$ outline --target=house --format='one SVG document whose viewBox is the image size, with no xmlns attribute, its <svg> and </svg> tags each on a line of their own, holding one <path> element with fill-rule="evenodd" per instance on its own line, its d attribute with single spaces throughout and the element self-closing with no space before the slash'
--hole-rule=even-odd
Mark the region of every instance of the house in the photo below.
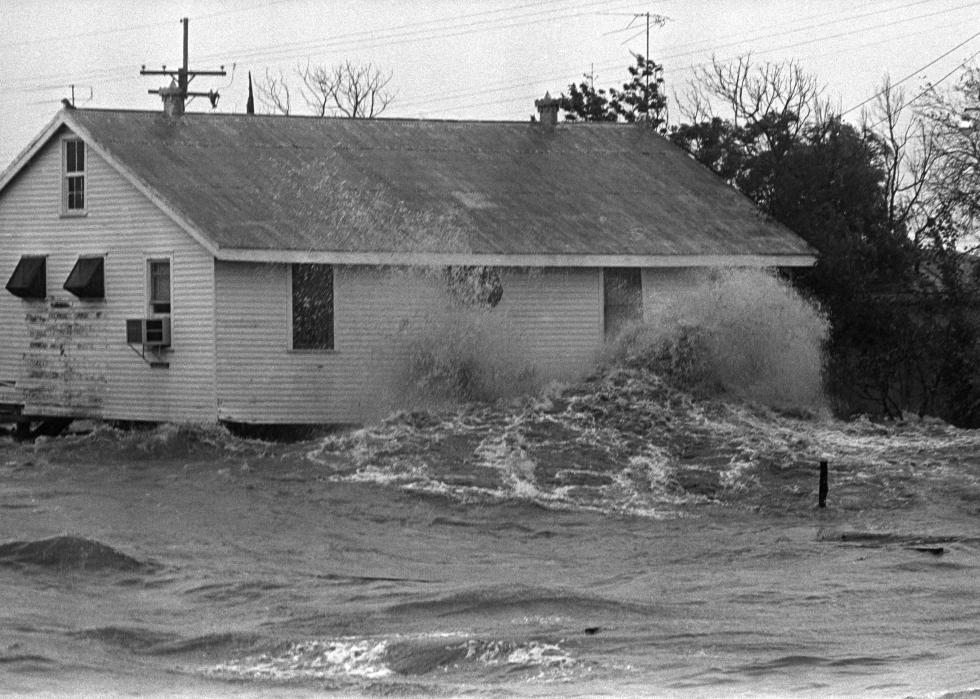
<svg viewBox="0 0 980 699">
<path fill-rule="evenodd" d="M 422 285 L 405 269 L 474 269 L 491 278 L 490 313 L 505 314 L 536 366 L 544 373 L 591 359 L 607 333 L 639 312 L 652 319 L 661 292 L 689 283 L 696 268 L 728 266 L 783 267 L 812 265 L 814 251 L 791 231 L 759 215 L 752 203 L 662 137 L 628 124 L 557 124 L 555 100 L 540 100 L 541 119 L 531 123 L 386 119 L 360 120 L 229 114 L 197 114 L 64 108 L 0 177 L 0 354 L 0 401 L 29 415 L 182 422 L 351 423 L 370 413 L 368 387 L 401 350 L 399 333 L 438 284 Z"/>
</svg>

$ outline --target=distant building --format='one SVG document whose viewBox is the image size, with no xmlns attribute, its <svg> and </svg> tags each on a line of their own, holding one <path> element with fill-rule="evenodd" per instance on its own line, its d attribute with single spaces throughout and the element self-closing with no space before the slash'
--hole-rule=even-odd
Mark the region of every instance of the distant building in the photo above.
<svg viewBox="0 0 980 699">
<path fill-rule="evenodd" d="M 693 269 L 724 266 L 782 267 L 811 265 L 814 251 L 791 231 L 761 216 L 752 203 L 662 137 L 633 125 L 556 123 L 549 100 L 540 100 L 541 118 L 536 123 L 329 119 L 251 115 L 184 115 L 118 110 L 62 109 L 0 178 L 0 336 L 0 403 L 18 405 L 25 415 L 184 422 L 309 423 L 356 422 L 369 412 L 367 387 L 400 350 L 400 333 L 432 290 L 391 269 L 489 267 L 496 284 L 493 313 L 506 313 L 542 373 L 588 361 L 613 329 L 642 313 L 654 319 L 659 293 L 691 281 Z"/>
</svg>

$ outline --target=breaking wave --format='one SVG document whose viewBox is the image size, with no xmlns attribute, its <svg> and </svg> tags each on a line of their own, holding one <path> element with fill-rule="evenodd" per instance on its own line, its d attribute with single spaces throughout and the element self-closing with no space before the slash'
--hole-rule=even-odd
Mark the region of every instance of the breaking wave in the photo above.
<svg viewBox="0 0 980 699">
<path fill-rule="evenodd" d="M 484 671 L 488 668 L 500 668 L 510 673 L 519 671 L 564 670 L 575 666 L 577 662 L 562 643 L 533 640 L 486 640 L 453 633 L 441 633 L 412 636 L 399 635 L 374 638 L 350 637 L 311 640 L 289 643 L 272 651 L 227 661 L 203 669 L 207 676 L 232 680 L 248 679 L 281 682 L 301 680 L 376 680 L 401 676 L 420 676 L 433 673 Z"/>
</svg>

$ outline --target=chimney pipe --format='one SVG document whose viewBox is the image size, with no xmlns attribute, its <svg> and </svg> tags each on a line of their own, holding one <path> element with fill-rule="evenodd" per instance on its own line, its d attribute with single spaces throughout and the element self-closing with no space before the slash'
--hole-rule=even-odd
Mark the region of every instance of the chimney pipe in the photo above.
<svg viewBox="0 0 980 699">
<path fill-rule="evenodd" d="M 547 91 L 545 97 L 535 101 L 535 106 L 538 110 L 540 123 L 545 130 L 553 130 L 557 124 L 558 116 L 558 110 L 561 100 L 551 97 Z"/>
</svg>

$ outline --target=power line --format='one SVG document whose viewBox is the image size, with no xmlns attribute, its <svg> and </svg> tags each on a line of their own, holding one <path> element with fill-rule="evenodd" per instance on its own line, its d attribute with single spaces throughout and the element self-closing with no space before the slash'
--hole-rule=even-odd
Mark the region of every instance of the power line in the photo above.
<svg viewBox="0 0 980 699">
<path fill-rule="evenodd" d="M 952 8 L 948 8 L 934 12 L 904 18 L 865 27 L 857 28 L 834 34 L 811 38 L 806 40 L 784 45 L 780 49 L 793 48 L 869 31 L 869 29 L 878 29 L 937 16 L 980 5 L 979 1 L 974 1 Z M 745 45 L 746 40 L 741 40 L 715 46 L 715 49 Z M 675 58 L 700 53 L 699 50 L 674 55 Z M 778 34 L 761 38 L 770 38 L 783 34 L 796 32 L 783 32 Z M 798 31 L 808 30 L 812 27 L 807 27 Z"/>
<path fill-rule="evenodd" d="M 979 36 L 980 36 L 980 30 L 960 43 L 931 61 L 907 75 L 900 80 L 892 84 L 888 87 L 878 92 L 847 110 L 841 113 L 841 117 L 865 105 L 884 94 L 888 90 L 898 86 L 922 72 Z"/>
<path fill-rule="evenodd" d="M 443 18 L 397 25 L 382 33 L 366 30 L 342 34 L 330 39 L 270 45 L 249 51 L 226 52 L 200 55 L 200 60 L 241 63 L 246 59 L 285 57 L 290 54 L 303 55 L 314 49 L 338 48 L 359 43 L 361 37 L 368 35 L 387 46 L 424 39 L 433 40 L 478 32 L 485 29 L 494 30 L 508 29 L 525 25 L 582 16 L 586 9 L 610 4 L 599 0 L 544 0 L 544 2 L 531 3 L 509 8 L 483 11 L 448 19 Z M 73 74 L 71 78 L 63 78 L 63 74 L 26 78 L 19 84 L 15 82 L 6 87 L 32 92 L 59 88 L 67 79 L 91 81 L 128 73 L 134 64 L 129 63 L 96 70 L 82 75 Z M 548 7 L 554 5 L 581 11 L 574 14 L 560 13 Z M 510 13 L 492 20 L 465 21 L 473 18 L 502 13 Z M 418 27 L 433 25 L 432 29 L 439 29 L 441 24 L 444 31 L 432 32 Z M 620 0 L 619 5 L 635 4 L 635 0 Z"/>
<path fill-rule="evenodd" d="M 799 42 L 772 47 L 754 52 L 759 55 L 815 43 L 828 39 L 867 31 L 873 29 L 903 23 L 962 9 L 966 6 L 980 4 L 974 1 L 968 5 L 936 12 L 893 21 L 878 25 L 874 25 L 836 34 L 829 37 L 820 37 Z M 516 86 L 512 83 L 504 85 L 499 89 L 482 89 L 478 91 L 471 91 L 443 94 L 436 98 L 429 100 L 422 98 L 416 102 L 402 103 L 397 107 L 412 106 L 421 103 L 429 103 L 435 101 L 446 101 L 451 97 L 458 97 L 463 98 L 480 94 L 510 89 Z M 675 59 L 705 52 L 704 49 L 696 51 L 688 51 L 666 54 L 660 58 L 662 63 L 668 63 Z M 748 41 L 758 41 L 792 32 L 780 32 L 775 34 L 763 35 L 742 40 L 738 45 L 743 45 Z M 601 69 L 607 69 L 622 66 L 617 62 L 607 62 L 597 65 Z M 558 75 L 552 75 L 551 80 L 567 80 L 570 70 Z M 547 80 L 543 78 L 535 81 L 518 85 L 523 86 L 539 85 Z M 692 65 L 691 68 L 711 64 L 708 62 Z M 714 48 L 724 48 L 732 46 L 732 44 L 723 44 Z M 855 17 L 843 18 L 837 21 L 851 21 Z M 908 4 L 913 5 L 921 4 L 921 1 Z M 804 27 L 797 31 L 803 31 L 809 27 Z M 863 17 L 868 15 L 859 15 Z"/>
<path fill-rule="evenodd" d="M 0 50 L 10 48 L 48 42 L 60 42 L 93 36 L 101 36 L 129 32 L 136 30 L 166 27 L 170 25 L 171 21 L 160 22 L 102 29 L 65 35 L 50 35 L 0 44 Z M 269 1 L 246 7 L 240 7 L 193 16 L 189 19 L 198 20 L 235 13 L 248 12 L 263 7 L 267 7 L 291 1 L 289 0 L 269 0 Z"/>
<path fill-rule="evenodd" d="M 574 8 L 574 12 L 559 12 L 551 9 L 537 10 L 524 15 L 501 18 L 492 22 L 481 20 L 448 26 L 442 31 L 433 33 L 423 29 L 417 29 L 407 32 L 371 33 L 372 42 L 364 43 L 355 38 L 338 37 L 330 40 L 305 42 L 292 46 L 262 49 L 255 51 L 237 52 L 236 56 L 243 56 L 238 60 L 261 58 L 282 58 L 306 55 L 313 49 L 323 50 L 344 48 L 350 46 L 361 48 L 376 46 L 391 46 L 420 41 L 432 41 L 468 35 L 487 30 L 496 31 L 531 25 L 570 19 L 592 14 L 592 8 L 596 6 L 608 6 L 610 2 L 601 0 L 589 0 Z M 203 57 L 219 61 L 230 55 L 226 52 Z M 630 0 L 620 0 L 621 4 L 636 4 Z M 561 9 L 566 9 L 570 6 L 568 2 L 564 2 Z"/>
<path fill-rule="evenodd" d="M 390 28 L 385 34 L 378 35 L 366 30 L 341 35 L 326 42 L 297 42 L 290 50 L 299 50 L 303 47 L 343 45 L 352 41 L 357 36 L 370 35 L 376 42 L 389 41 L 393 38 L 401 38 L 405 41 L 413 41 L 421 33 L 426 33 L 419 27 L 428 26 L 434 29 L 442 29 L 442 33 L 428 33 L 428 38 L 436 39 L 466 34 L 488 29 L 506 29 L 521 25 L 520 20 L 550 13 L 540 9 L 543 4 L 553 5 L 560 0 L 545 3 L 530 3 L 514 8 L 501 9 L 470 14 L 449 20 L 439 19 L 409 23 Z M 865 12 L 820 23 L 809 22 L 804 25 L 776 32 L 770 32 L 746 39 L 742 37 L 738 44 L 743 46 L 745 41 L 756 41 L 796 33 L 843 22 L 849 22 L 879 13 Z M 532 82 L 515 85 L 511 83 L 496 90 L 482 90 L 475 92 L 464 92 L 447 95 L 443 93 L 431 99 L 421 98 L 415 101 L 397 105 L 398 107 L 449 101 L 492 92 L 513 91 L 514 87 L 542 85 L 550 78 L 542 78 Z M 819 37 L 790 45 L 789 47 L 800 46 L 880 27 L 884 27 L 957 11 L 980 3 L 973 2 L 955 7 L 837 34 L 827 37 Z M 115 69 L 105 69 L 96 74 L 96 80 L 89 79 L 85 82 L 98 84 L 110 79 Z M 704 52 L 707 48 L 678 52 L 665 56 L 664 61 Z M 25 89 L 24 91 L 36 91 L 64 89 L 65 81 L 57 84 Z M 909 2 L 892 9 L 902 9 L 926 4 L 935 0 L 918 0 Z M 460 23 L 477 17 L 492 17 L 506 12 L 511 14 L 474 22 Z M 553 19 L 553 14 L 527 23 L 540 23 Z M 276 51 L 260 47 L 260 52 L 252 52 L 253 56 Z M 574 71 L 570 70 L 551 79 L 565 79 Z M 609 62 L 597 66 L 601 68 L 622 65 L 617 62 Z M 576 5 L 575 10 L 593 6 L 594 2 Z M 505 104 L 518 99 L 497 101 L 483 104 Z M 680 47 L 694 46 L 704 41 L 683 43 Z M 786 48 L 782 46 L 758 52 L 765 53 Z M 814 20 L 827 15 L 816 15 L 807 19 Z M 131 71 L 131 65 L 125 65 L 121 70 Z M 725 48 L 734 44 L 723 44 L 714 48 Z M 84 80 L 84 75 L 73 78 L 77 81 Z M 527 8 L 533 8 L 529 13 L 520 12 Z M 580 16 L 585 13 L 578 13 L 571 16 Z M 624 13 L 632 15 L 637 13 Z"/>
<path fill-rule="evenodd" d="M 400 32 L 396 30 L 433 25 L 444 25 L 447 30 L 452 31 L 460 28 L 474 27 L 470 31 L 431 35 L 432 39 L 456 36 L 479 31 L 479 22 L 459 25 L 459 20 L 523 10 L 527 8 L 539 8 L 526 16 L 517 14 L 500 18 L 494 22 L 512 22 L 503 27 L 495 27 L 490 22 L 484 28 L 512 28 L 521 24 L 514 24 L 513 20 L 533 17 L 543 13 L 550 14 L 550 10 L 540 10 L 543 5 L 561 4 L 567 7 L 567 3 L 557 0 L 547 0 L 543 3 L 530 3 L 515 7 L 473 13 L 449 20 L 441 19 L 427 20 L 397 25 L 379 36 L 370 30 L 364 30 L 343 34 L 326 41 L 297 42 L 284 48 L 261 48 L 257 51 L 239 52 L 233 57 L 226 54 L 203 54 L 201 60 L 235 60 L 239 62 L 247 58 L 285 56 L 287 52 L 316 48 L 340 47 L 366 35 L 372 36 L 376 42 L 393 43 L 392 39 L 403 39 L 402 43 L 416 39 L 422 30 L 416 29 L 410 32 Z M 67 80 L 85 80 L 89 82 L 127 73 L 131 70 L 131 63 L 67 78 L 52 75 L 40 78 L 45 84 L 18 88 L 27 92 L 49 91 L 62 88 Z M 810 30 L 815 27 L 863 18 L 876 13 L 864 13 L 817 24 L 809 24 L 799 28 L 758 36 L 748 40 L 758 40 L 795 32 Z M 934 1 L 930 0 L 916 0 L 893 9 L 902 9 Z M 681 54 L 674 54 L 671 59 L 701 52 L 696 50 Z M 921 15 L 899 21 L 911 21 L 932 15 Z M 586 2 L 575 9 L 593 6 L 597 2 Z M 722 44 L 714 49 L 729 47 L 734 44 Z M 701 42 L 689 42 L 680 46 L 691 46 Z M 747 39 L 743 36 L 736 43 L 743 44 Z M 541 18 L 536 23 L 547 22 L 549 18 Z M 817 19 L 826 15 L 816 15 L 809 19 Z M 7 87 L 18 89 L 16 83 Z M 264 3 L 257 6 L 266 6 L 275 3 Z M 223 13 L 211 13 L 209 16 Z M 948 9 L 940 12 L 953 11 Z"/>
<path fill-rule="evenodd" d="M 934 83 L 930 84 L 914 97 L 906 101 L 898 107 L 899 110 L 908 106 L 924 96 L 937 86 L 942 83 L 980 54 L 980 50 L 978 50 Z M 873 129 L 888 119 L 889 114 L 867 127 Z M 980 35 L 980 31 L 979 33 L 973 36 Z"/>
<path fill-rule="evenodd" d="M 868 17 L 879 16 L 881 12 L 881 7 L 871 11 L 854 15 L 840 16 L 838 12 L 825 13 L 805 18 L 809 20 L 814 20 L 829 16 L 836 18 L 824 22 L 807 24 L 798 27 L 757 36 L 749 37 L 739 34 L 730 34 L 720 40 L 732 40 L 738 44 L 747 42 L 773 38 L 787 34 L 797 33 L 831 25 L 854 21 Z M 889 9 L 893 12 L 924 4 L 932 3 L 939 0 L 915 0 Z M 704 39 L 677 45 L 677 49 L 705 44 Z M 776 29 L 786 24 L 776 24 L 768 28 Z M 716 48 L 724 48 L 734 44 L 727 44 Z M 700 51 L 695 49 L 694 54 Z"/>
</svg>

